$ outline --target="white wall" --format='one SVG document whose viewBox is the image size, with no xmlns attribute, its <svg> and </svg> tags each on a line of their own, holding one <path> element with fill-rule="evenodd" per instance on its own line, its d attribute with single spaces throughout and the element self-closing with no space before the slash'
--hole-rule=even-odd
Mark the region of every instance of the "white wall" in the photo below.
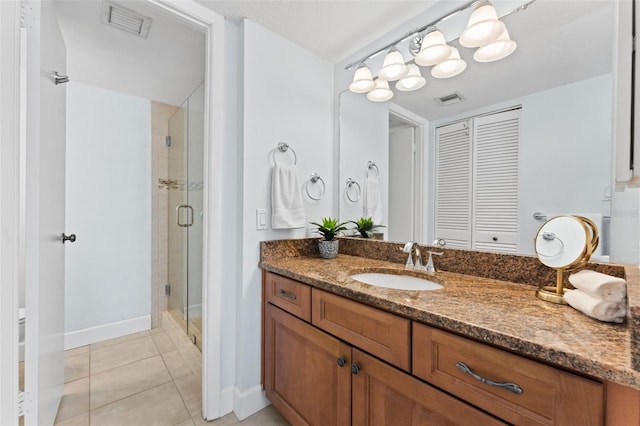
<svg viewBox="0 0 640 426">
<path fill-rule="evenodd" d="M 563 214 L 598 213 L 608 216 L 610 201 L 602 201 L 603 187 L 611 183 L 611 141 L 612 75 L 608 74 L 505 102 L 433 123 L 432 131 L 442 124 L 512 106 L 522 105 L 519 162 L 520 166 L 519 203 L 519 253 L 533 254 L 533 237 L 543 222 L 535 220 L 532 215 L 536 212 Z M 430 151 L 434 152 L 432 139 Z"/>
<path fill-rule="evenodd" d="M 272 164 L 271 154 L 279 141 L 287 141 L 296 152 L 298 160 L 297 167 L 301 182 L 305 181 L 313 171 L 319 173 L 327 184 L 327 193 L 321 201 L 313 202 L 304 197 L 306 219 L 316 221 L 321 217 L 334 214 L 331 190 L 333 183 L 333 90 L 331 65 L 291 42 L 245 19 L 241 25 L 242 67 L 243 71 L 241 129 L 243 171 L 242 176 L 242 231 L 239 237 L 242 244 L 242 260 L 239 270 L 242 285 L 237 287 L 237 369 L 236 384 L 238 392 L 243 393 L 256 389 L 260 392 L 261 304 L 261 273 L 258 267 L 259 255 L 259 242 L 263 240 L 307 237 L 307 229 L 256 231 L 255 217 L 257 208 L 264 208 L 270 211 L 270 180 Z M 242 410 L 236 407 L 236 414 L 243 415 Z"/>
<path fill-rule="evenodd" d="M 66 245 L 65 331 L 69 332 L 150 315 L 151 215 L 150 168 L 150 102 L 144 99 L 78 83 L 70 82 L 67 87 L 67 108 L 66 231 L 77 234 L 77 242 Z"/>
</svg>

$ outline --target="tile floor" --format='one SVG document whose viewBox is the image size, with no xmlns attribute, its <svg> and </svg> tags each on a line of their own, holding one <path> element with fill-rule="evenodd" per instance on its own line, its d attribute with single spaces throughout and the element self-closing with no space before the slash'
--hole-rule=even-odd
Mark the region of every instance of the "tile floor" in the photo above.
<svg viewBox="0 0 640 426">
<path fill-rule="evenodd" d="M 200 380 L 190 370 L 164 329 L 159 328 L 70 350 L 65 352 L 65 383 L 63 399 L 60 405 L 55 424 L 61 426 L 109 426 L 132 425 L 140 426 L 153 425 L 181 426 L 194 425 L 235 425 L 263 426 L 289 425 L 271 405 L 241 422 L 231 413 L 218 420 L 207 423 L 201 418 L 201 389 Z"/>
</svg>

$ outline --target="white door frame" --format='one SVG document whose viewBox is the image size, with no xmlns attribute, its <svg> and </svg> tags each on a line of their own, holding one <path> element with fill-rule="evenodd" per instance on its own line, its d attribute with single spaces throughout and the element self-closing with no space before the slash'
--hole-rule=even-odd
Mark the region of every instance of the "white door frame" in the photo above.
<svg viewBox="0 0 640 426">
<path fill-rule="evenodd" d="M 19 130 L 20 126 L 20 55 L 20 4 L 16 1 L 0 1 L 0 48 L 3 53 L 0 57 L 0 231 L 0 384 L 0 424 L 18 424 L 18 304 L 19 238 L 20 140 Z"/>
<path fill-rule="evenodd" d="M 412 213 L 414 218 L 412 231 L 414 240 L 423 242 L 427 241 L 426 227 L 427 219 L 424 214 L 427 210 L 425 203 L 428 197 L 424 195 L 423 190 L 428 187 L 428 179 L 424 171 L 427 160 L 426 156 L 427 151 L 425 148 L 428 144 L 428 133 L 427 128 L 429 121 L 422 117 L 396 104 L 389 102 L 389 114 L 399 118 L 413 126 L 416 130 L 414 135 L 415 149 L 415 167 L 413 179 L 413 209 Z"/>
<path fill-rule="evenodd" d="M 203 340 L 202 353 L 203 365 L 202 387 L 203 415 L 205 419 L 214 419 L 222 416 L 221 395 L 221 318 L 222 254 L 222 238 L 212 238 L 213 235 L 221 235 L 222 226 L 223 162 L 223 106 L 224 84 L 224 17 L 191 0 L 146 0 L 174 15 L 200 27 L 206 31 L 205 92 L 205 127 L 204 190 L 203 263 Z"/>
<path fill-rule="evenodd" d="M 207 36 L 205 84 L 207 88 L 205 99 L 205 175 L 204 200 L 205 210 L 203 236 L 204 240 L 203 255 L 203 371 L 202 384 L 203 416 L 207 419 L 213 419 L 221 416 L 221 333 L 222 239 L 209 237 L 222 229 L 223 159 L 222 143 L 223 139 L 224 51 L 224 17 L 192 0 L 146 0 L 166 11 L 204 29 Z M 19 206 L 20 170 L 19 147 L 19 94 L 20 4 L 16 1 L 0 1 L 0 44 L 3 54 L 0 60 L 0 212 L 2 238 L 0 242 L 0 277 L 3 283 L 0 287 L 0 383 L 0 424 L 17 424 L 18 358 L 18 300 Z"/>
</svg>

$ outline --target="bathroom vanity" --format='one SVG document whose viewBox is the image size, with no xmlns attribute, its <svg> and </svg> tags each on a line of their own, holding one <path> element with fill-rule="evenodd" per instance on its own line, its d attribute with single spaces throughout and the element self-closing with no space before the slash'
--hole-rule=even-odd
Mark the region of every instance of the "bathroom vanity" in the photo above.
<svg viewBox="0 0 640 426">
<path fill-rule="evenodd" d="M 393 290 L 359 283 L 351 278 L 351 274 L 374 271 L 403 274 L 404 263 L 359 256 L 354 251 L 359 244 L 363 255 L 369 250 L 398 260 L 399 244 L 380 242 L 346 242 L 336 260 L 323 260 L 313 253 L 315 239 L 262 243 L 261 265 L 263 269 L 263 382 L 268 400 L 293 424 L 390 424 L 559 424 L 599 425 L 604 424 L 637 424 L 640 420 L 640 373 L 631 368 L 630 334 L 626 325 L 604 324 L 588 318 L 569 307 L 549 304 L 536 299 L 534 286 L 445 271 L 433 275 L 445 288 L 433 291 Z M 461 250 L 448 256 L 465 255 Z"/>
</svg>

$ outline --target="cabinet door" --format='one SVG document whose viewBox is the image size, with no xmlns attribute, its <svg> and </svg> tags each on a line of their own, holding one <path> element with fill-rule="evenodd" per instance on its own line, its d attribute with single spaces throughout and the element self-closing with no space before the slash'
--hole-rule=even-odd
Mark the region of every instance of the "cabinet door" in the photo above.
<svg viewBox="0 0 640 426">
<path fill-rule="evenodd" d="M 353 349 L 353 365 L 358 365 L 359 371 L 352 376 L 352 425 L 401 425 L 405 426 L 418 425 L 500 425 L 504 423 L 439 390 L 356 349 Z"/>
<path fill-rule="evenodd" d="M 350 423 L 351 414 L 350 409 L 351 380 L 350 363 L 350 347 L 338 340 L 270 304 L 266 304 L 265 321 L 265 384 L 266 396 L 281 413 L 294 425 L 346 425 Z M 344 365 L 340 367 L 338 359 L 344 359 Z"/>
</svg>

